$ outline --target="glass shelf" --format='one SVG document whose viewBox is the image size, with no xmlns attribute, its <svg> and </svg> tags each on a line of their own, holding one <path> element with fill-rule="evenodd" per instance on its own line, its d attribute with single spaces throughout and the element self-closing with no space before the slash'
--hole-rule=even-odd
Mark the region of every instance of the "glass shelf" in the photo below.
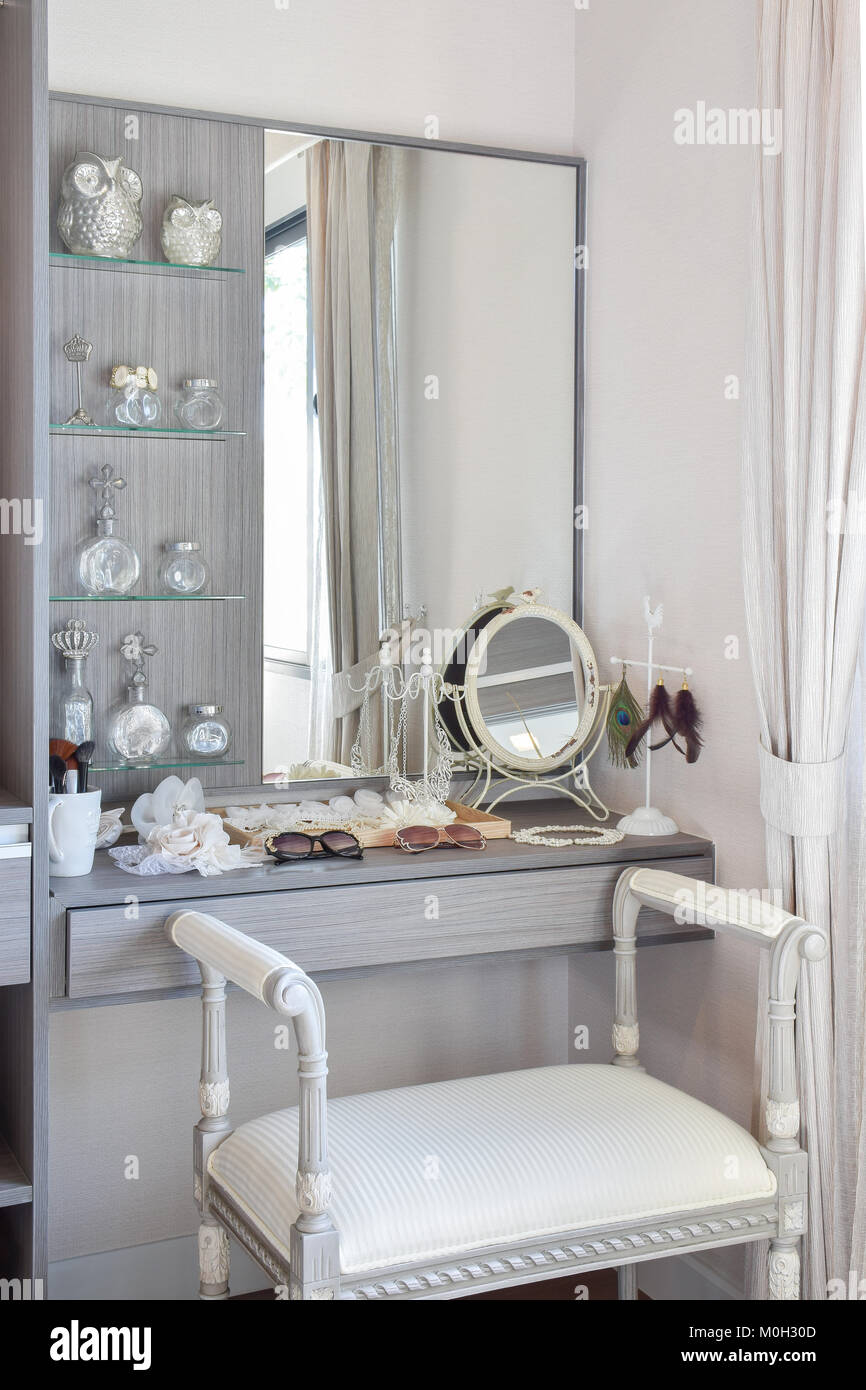
<svg viewBox="0 0 866 1390">
<path fill-rule="evenodd" d="M 126 428 L 119 426 L 88 426 L 77 424 L 50 423 L 49 430 L 51 434 L 81 434 L 90 436 L 125 437 L 145 436 L 150 437 L 177 437 L 186 439 L 211 440 L 224 441 L 225 439 L 245 437 L 246 431 L 208 430 L 194 430 L 168 426 Z"/>
<path fill-rule="evenodd" d="M 50 595 L 50 602 L 55 603 L 122 602 L 210 602 L 243 601 L 246 596 L 242 594 L 217 595 L 197 593 L 189 595 L 170 594 L 100 594 Z"/>
<path fill-rule="evenodd" d="M 217 265 L 209 266 L 198 266 L 157 261 L 115 258 L 71 253 L 49 252 L 49 258 L 52 265 L 116 272 L 127 272 L 210 279 L 223 279 L 228 276 L 246 273 L 244 268 Z"/>
<path fill-rule="evenodd" d="M 136 763 L 120 762 L 90 763 L 90 773 L 108 773 L 141 772 L 182 768 L 235 767 L 244 766 L 244 760 L 236 760 L 216 758 L 179 758 Z"/>
</svg>

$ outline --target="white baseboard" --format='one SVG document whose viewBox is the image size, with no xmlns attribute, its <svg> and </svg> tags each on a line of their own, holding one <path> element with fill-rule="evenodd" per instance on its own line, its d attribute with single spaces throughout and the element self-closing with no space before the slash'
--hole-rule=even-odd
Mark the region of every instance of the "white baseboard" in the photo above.
<svg viewBox="0 0 866 1390">
<path fill-rule="evenodd" d="M 197 1236 L 193 1235 L 87 1255 L 48 1264 L 47 1292 L 48 1300 L 97 1300 L 184 1301 L 197 1299 L 199 1274 Z M 236 1242 L 232 1241 L 230 1286 L 233 1294 L 259 1291 L 267 1286 L 267 1277 Z"/>
<path fill-rule="evenodd" d="M 48 1300 L 90 1301 L 95 1300 L 185 1301 L 197 1299 L 198 1277 L 197 1237 L 189 1236 L 88 1255 L 49 1264 L 47 1291 Z M 704 1255 L 681 1255 L 638 1264 L 638 1286 L 654 1301 L 742 1301 L 744 1292 L 716 1270 Z M 236 1242 L 231 1243 L 231 1293 L 236 1294 L 255 1292 L 267 1287 L 267 1278 Z"/>
</svg>

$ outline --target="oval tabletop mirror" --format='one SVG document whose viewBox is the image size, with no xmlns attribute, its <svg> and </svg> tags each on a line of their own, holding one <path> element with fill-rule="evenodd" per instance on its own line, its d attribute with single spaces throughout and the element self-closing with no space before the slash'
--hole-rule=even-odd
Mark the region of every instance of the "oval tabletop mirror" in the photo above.
<svg viewBox="0 0 866 1390">
<path fill-rule="evenodd" d="M 567 614 L 542 605 L 530 603 L 500 612 L 482 629 L 473 645 L 466 664 L 465 699 L 467 720 L 481 747 L 493 762 L 504 768 L 532 772 L 552 771 L 574 759 L 586 742 L 595 724 L 599 689 L 595 657 L 585 633 Z"/>
</svg>

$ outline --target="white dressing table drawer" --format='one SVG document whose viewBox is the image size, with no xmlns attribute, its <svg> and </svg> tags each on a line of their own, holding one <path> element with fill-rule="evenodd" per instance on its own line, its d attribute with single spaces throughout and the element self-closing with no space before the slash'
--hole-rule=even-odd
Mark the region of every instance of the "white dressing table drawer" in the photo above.
<svg viewBox="0 0 866 1390">
<path fill-rule="evenodd" d="M 207 912 L 282 952 L 312 974 L 428 960 L 468 957 L 490 953 L 597 947 L 610 942 L 613 887 L 624 865 L 616 863 L 537 870 L 381 882 L 164 902 L 72 909 L 68 913 L 68 996 L 82 998 L 171 989 L 198 984 L 196 964 L 167 941 L 162 927 L 169 914 L 186 908 Z M 669 868 L 710 882 L 714 873 L 711 855 L 654 861 L 654 867 Z M 694 935 L 665 915 L 641 914 L 640 937 Z"/>
<path fill-rule="evenodd" d="M 20 841 L 16 843 L 0 843 L 0 986 L 27 982 L 30 976 L 31 862 L 31 844 Z M 20 828 L 6 826 L 4 832 Z M 26 836 L 27 826 L 22 826 L 23 830 Z"/>
</svg>

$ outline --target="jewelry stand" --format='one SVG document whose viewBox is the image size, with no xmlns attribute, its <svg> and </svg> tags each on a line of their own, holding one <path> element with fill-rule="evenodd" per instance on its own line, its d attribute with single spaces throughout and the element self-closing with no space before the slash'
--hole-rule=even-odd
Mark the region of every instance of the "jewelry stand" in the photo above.
<svg viewBox="0 0 866 1390">
<path fill-rule="evenodd" d="M 663 836 L 677 833 L 679 828 L 676 822 L 662 811 L 651 804 L 651 778 L 652 750 L 648 734 L 646 742 L 645 765 L 645 803 L 618 821 L 617 828 L 628 834 L 647 836 Z M 647 661 L 633 661 L 611 656 L 611 664 L 638 667 L 647 670 L 647 707 L 652 693 L 654 671 L 671 671 L 687 676 L 692 675 L 692 669 L 653 662 L 654 631 L 662 625 L 663 605 L 651 611 L 649 595 L 644 600 L 644 611 L 648 634 Z"/>
<path fill-rule="evenodd" d="M 361 745 L 365 729 L 369 726 L 369 699 L 376 690 L 382 690 L 383 747 L 385 759 L 384 771 L 389 777 L 391 788 L 403 798 L 420 806 L 443 806 L 449 794 L 453 763 L 453 756 L 447 733 L 438 715 L 437 706 L 446 695 L 446 686 L 440 674 L 433 671 L 431 652 L 422 651 L 420 668 L 407 676 L 402 666 L 394 662 L 390 642 L 384 641 L 380 649 L 379 662 L 368 673 L 362 686 L 348 685 L 353 692 L 363 694 L 362 710 L 356 740 L 351 753 L 352 767 L 364 775 Z M 421 699 L 422 774 L 413 780 L 407 770 L 410 706 Z M 431 732 L 435 739 L 436 757 L 431 766 Z"/>
</svg>

